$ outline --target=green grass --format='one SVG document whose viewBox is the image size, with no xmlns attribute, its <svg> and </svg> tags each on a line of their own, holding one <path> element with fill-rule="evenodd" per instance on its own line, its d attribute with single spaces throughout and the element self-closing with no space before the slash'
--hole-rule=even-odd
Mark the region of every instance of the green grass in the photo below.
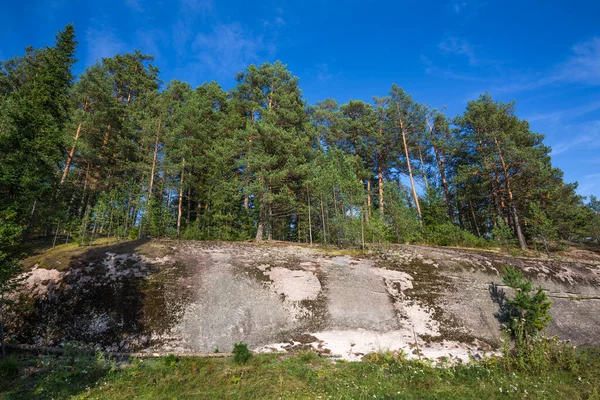
<svg viewBox="0 0 600 400">
<path fill-rule="evenodd" d="M 600 349 L 591 349 L 577 354 L 575 367 L 567 369 L 556 367 L 540 372 L 526 372 L 509 369 L 498 360 L 442 367 L 435 367 L 419 361 L 406 361 L 386 354 L 373 356 L 367 361 L 353 363 L 324 359 L 309 351 L 289 356 L 263 354 L 254 356 L 245 364 L 237 364 L 231 359 L 182 358 L 140 359 L 119 362 L 98 358 L 73 355 L 55 356 L 33 356 L 22 354 L 14 356 L 20 367 L 19 376 L 0 377 L 0 399 L 50 398 L 103 399 L 196 399 L 200 398 L 263 399 L 317 399 L 491 399 L 520 398 L 541 399 L 598 399 L 600 388 Z"/>
<path fill-rule="evenodd" d="M 61 271 L 68 269 L 71 261 L 76 258 L 82 256 L 91 249 L 119 243 L 125 243 L 125 241 L 119 241 L 115 238 L 99 238 L 94 241 L 93 246 L 81 246 L 75 242 L 71 242 L 67 244 L 58 243 L 53 249 L 49 243 L 31 243 L 22 245 L 14 251 L 25 256 L 22 262 L 23 266 L 26 271 L 31 270 L 35 264 L 38 268 L 51 269 L 57 269 Z"/>
</svg>

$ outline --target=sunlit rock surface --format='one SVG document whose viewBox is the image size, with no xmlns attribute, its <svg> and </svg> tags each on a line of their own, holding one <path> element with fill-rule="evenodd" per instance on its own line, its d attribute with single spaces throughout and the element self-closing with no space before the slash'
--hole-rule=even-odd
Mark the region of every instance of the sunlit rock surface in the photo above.
<svg viewBox="0 0 600 400">
<path fill-rule="evenodd" d="M 507 258 L 494 253 L 412 246 L 392 246 L 365 256 L 354 256 L 280 243 L 256 245 L 248 243 L 152 241 L 130 243 L 93 251 L 75 261 L 64 271 L 34 269 L 26 281 L 26 294 L 32 296 L 28 308 L 14 311 L 9 317 L 9 326 L 15 342 L 42 345 L 60 345 L 67 341 L 80 341 L 119 351 L 184 352 L 230 351 L 234 342 L 244 342 L 259 352 L 311 348 L 324 354 L 356 361 L 368 352 L 401 349 L 412 357 L 446 357 L 463 359 L 496 350 L 501 343 L 499 312 L 504 292 L 510 293 L 501 283 L 500 273 L 506 264 L 516 265 L 546 290 L 553 303 L 551 311 L 553 319 L 546 333 L 570 340 L 577 345 L 600 345 L 600 257 L 570 262 L 536 259 Z"/>
</svg>

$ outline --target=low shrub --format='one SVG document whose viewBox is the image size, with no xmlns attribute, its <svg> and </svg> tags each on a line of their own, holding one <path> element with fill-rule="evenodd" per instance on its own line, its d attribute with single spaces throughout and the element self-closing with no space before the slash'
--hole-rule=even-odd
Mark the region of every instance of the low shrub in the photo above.
<svg viewBox="0 0 600 400">
<path fill-rule="evenodd" d="M 234 362 L 241 364 L 243 364 L 247 362 L 252 356 L 252 354 L 248 348 L 247 344 L 242 342 L 238 343 L 234 343 L 233 353 L 233 358 Z"/>
<path fill-rule="evenodd" d="M 4 360 L 0 360 L 0 377 L 7 378 L 18 376 L 20 369 L 19 363 L 15 360 L 11 358 L 8 358 Z"/>
<path fill-rule="evenodd" d="M 461 229 L 450 222 L 444 222 L 444 223 L 427 226 L 424 230 L 425 241 L 430 244 L 441 246 L 453 246 L 476 247 L 488 247 L 489 245 L 488 241 L 478 237 L 467 231 Z"/>
<path fill-rule="evenodd" d="M 503 280 L 504 284 L 512 288 L 515 292 L 514 297 L 506 300 L 505 306 L 506 322 L 506 328 L 514 339 L 517 346 L 526 346 L 532 337 L 534 337 L 543 330 L 551 319 L 549 312 L 551 304 L 542 288 L 538 287 L 532 295 L 533 287 L 531 280 L 525 278 L 522 272 L 513 266 L 507 266 L 503 275 Z"/>
<path fill-rule="evenodd" d="M 379 365 L 392 365 L 401 363 L 406 361 L 406 355 L 401 349 L 396 351 L 386 351 L 368 354 L 363 357 L 363 361 L 366 362 Z"/>
<path fill-rule="evenodd" d="M 171 368 L 175 366 L 179 360 L 174 354 L 170 354 L 163 358 L 164 365 L 167 367 Z"/>
</svg>

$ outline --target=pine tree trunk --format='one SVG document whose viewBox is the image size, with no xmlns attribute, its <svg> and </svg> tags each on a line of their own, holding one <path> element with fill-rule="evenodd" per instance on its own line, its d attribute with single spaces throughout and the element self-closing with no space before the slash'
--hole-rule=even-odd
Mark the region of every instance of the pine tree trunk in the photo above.
<svg viewBox="0 0 600 400">
<path fill-rule="evenodd" d="M 377 155 L 377 160 L 378 182 L 379 208 L 381 216 L 383 216 L 384 210 L 384 203 L 383 180 L 383 165 L 382 167 L 383 158 L 380 150 Z M 382 115 L 380 112 L 379 127 L 379 134 L 382 139 L 383 137 L 383 130 Z"/>
<path fill-rule="evenodd" d="M 352 195 L 350 195 L 349 198 L 349 203 L 350 201 L 349 208 L 349 213 L 351 218 L 354 218 L 353 207 L 353 202 Z"/>
<path fill-rule="evenodd" d="M 478 237 L 481 237 L 481 235 L 477 222 L 476 217 L 473 206 L 471 200 L 469 203 L 469 207 L 471 211 L 471 213 L 473 220 L 474 226 L 475 226 Z"/>
<path fill-rule="evenodd" d="M 501 218 L 508 226 L 508 221 L 506 217 L 506 213 L 505 213 L 501 203 L 499 190 L 498 188 L 494 183 L 494 181 L 492 177 L 490 177 L 491 193 L 494 204 L 496 208 L 496 212 L 498 213 L 498 217 Z"/>
<path fill-rule="evenodd" d="M 31 230 L 33 226 L 35 213 L 37 204 L 37 199 L 34 199 L 34 201 L 32 207 L 32 212 L 31 210 L 28 226 L 28 230 Z"/>
<path fill-rule="evenodd" d="M 418 216 L 419 222 L 420 227 L 422 227 L 422 216 L 418 198 L 414 182 L 411 165 L 409 155 L 406 138 L 406 134 L 403 122 L 401 118 L 399 118 L 402 135 L 405 153 L 411 185 L 413 195 Z M 397 104 L 398 114 L 400 114 L 399 110 L 399 106 Z"/>
<path fill-rule="evenodd" d="M 378 163 L 378 182 L 379 202 L 379 210 L 381 214 L 382 216 L 384 212 L 384 201 L 383 180 L 383 172 L 382 168 L 381 163 Z"/>
<path fill-rule="evenodd" d="M 426 173 L 421 150 L 420 145 L 418 145 L 418 150 L 421 166 L 421 168 L 425 184 L 426 188 L 427 191 L 428 189 L 428 181 Z"/>
<path fill-rule="evenodd" d="M 71 149 L 67 158 L 67 159 L 59 185 L 60 186 L 62 186 L 66 180 L 74 155 L 76 146 L 74 144 Z M 83 122 L 79 122 L 74 139 L 75 142 L 79 139 L 82 126 Z"/>
<path fill-rule="evenodd" d="M 185 174 L 185 156 L 182 160 L 182 170 L 180 184 L 179 196 L 178 203 L 178 207 L 177 228 L 177 234 L 178 238 L 180 236 L 182 211 L 183 195 L 184 176 Z"/>
<path fill-rule="evenodd" d="M 362 247 L 363 255 L 365 251 L 365 247 L 364 228 L 364 210 L 361 210 L 361 239 Z"/>
<path fill-rule="evenodd" d="M 446 177 L 445 170 L 445 160 L 442 155 L 439 149 L 434 145 L 433 147 L 440 174 L 442 185 L 446 206 L 447 214 L 452 221 L 453 217 L 453 210 L 451 200 L 451 196 Z"/>
<path fill-rule="evenodd" d="M 336 217 L 338 214 L 338 210 L 337 195 L 335 191 L 335 188 L 332 188 L 333 194 L 334 210 Z"/>
<path fill-rule="evenodd" d="M 324 210 L 323 201 L 323 197 L 321 193 L 320 198 L 320 202 L 321 214 L 322 222 L 323 236 L 323 240 L 324 244 L 327 244 L 326 227 L 326 223 Z"/>
<path fill-rule="evenodd" d="M 501 150 L 499 144 L 495 135 L 493 137 L 496 145 L 503 169 L 505 178 L 505 184 L 509 197 L 509 204 L 512 215 L 515 230 L 520 246 L 522 250 L 527 250 L 527 245 L 523 234 L 521 228 L 517 211 L 514 201 L 513 194 L 511 189 L 509 176 L 507 167 Z"/>
<path fill-rule="evenodd" d="M 158 146 L 160 129 L 161 127 L 161 120 L 159 117 L 157 133 L 156 136 L 153 157 L 153 161 L 151 170 L 151 174 L 149 187 L 148 192 L 148 202 L 149 204 L 152 197 L 155 172 L 157 161 Z"/>
<path fill-rule="evenodd" d="M 311 211 L 310 194 L 309 192 L 307 193 L 308 199 L 307 203 L 308 205 L 308 215 L 309 229 L 309 233 L 310 245 L 312 246 L 313 241 L 312 238 L 312 230 Z"/>
<path fill-rule="evenodd" d="M 272 205 L 270 201 L 268 207 L 269 212 L 267 228 L 268 228 L 267 235 L 267 240 L 270 241 L 273 239 L 273 224 L 272 209 Z"/>
<path fill-rule="evenodd" d="M 187 210 L 186 226 L 188 226 L 190 225 L 191 213 L 191 203 L 192 205 L 191 198 L 192 194 L 191 189 L 188 189 L 187 192 L 188 199 Z M 191 174 L 190 175 L 191 177 Z"/>
<path fill-rule="evenodd" d="M 548 249 L 547 242 L 546 238 L 544 234 L 542 234 L 543 243 L 545 248 L 545 250 L 547 257 L 550 257 L 549 251 Z"/>
<path fill-rule="evenodd" d="M 517 237 L 521 248 L 523 250 L 527 250 L 527 244 L 524 236 L 521 229 L 519 218 L 516 208 L 516 207 L 512 199 L 511 200 L 511 204 L 510 206 L 512 213 L 514 223 Z"/>
<path fill-rule="evenodd" d="M 367 179 L 367 211 L 365 215 L 367 224 L 369 223 L 370 214 L 371 204 L 371 183 L 370 179 Z"/>
<path fill-rule="evenodd" d="M 58 224 L 57 222 L 57 226 L 54 237 L 52 248 L 54 248 L 56 244 L 56 242 L 58 235 L 60 225 L 60 221 Z"/>
<path fill-rule="evenodd" d="M 257 230 L 255 238 L 255 242 L 259 242 L 262 240 L 263 234 L 263 223 L 262 216 L 259 220 L 257 228 Z"/>
<path fill-rule="evenodd" d="M 108 124 L 107 127 L 103 140 L 102 150 L 104 150 L 104 149 L 107 145 L 109 143 L 110 137 L 111 124 Z"/>
</svg>

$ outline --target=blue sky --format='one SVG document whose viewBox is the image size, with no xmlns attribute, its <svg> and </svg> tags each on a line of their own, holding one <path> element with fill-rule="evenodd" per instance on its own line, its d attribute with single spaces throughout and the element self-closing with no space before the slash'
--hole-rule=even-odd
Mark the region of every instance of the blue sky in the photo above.
<svg viewBox="0 0 600 400">
<path fill-rule="evenodd" d="M 505 1 L 464 0 L 382 1 L 288 1 L 280 0 L 246 1 L 187 0 L 159 1 L 134 0 L 116 1 L 49 0 L 43 1 L 4 2 L 0 16 L 0 60 L 22 53 L 25 46 L 39 47 L 50 44 L 55 33 L 67 23 L 74 23 L 79 42 L 77 73 L 100 58 L 138 49 L 153 55 L 164 82 L 177 78 L 195 86 L 205 81 L 217 80 L 226 90 L 233 86 L 235 73 L 251 63 L 281 60 L 298 76 L 305 98 L 312 103 L 331 96 L 341 103 L 353 99 L 371 100 L 373 95 L 385 95 L 393 82 L 401 86 L 417 100 L 434 107 L 446 106 L 448 115 L 453 116 L 463 111 L 467 102 L 487 90 L 498 100 L 516 100 L 519 117 L 528 119 L 534 131 L 546 134 L 546 143 L 553 148 L 553 164 L 564 170 L 566 182 L 579 181 L 579 194 L 600 196 L 600 2 L 589 0 L 575 2 L 547 0 Z"/>
</svg>

